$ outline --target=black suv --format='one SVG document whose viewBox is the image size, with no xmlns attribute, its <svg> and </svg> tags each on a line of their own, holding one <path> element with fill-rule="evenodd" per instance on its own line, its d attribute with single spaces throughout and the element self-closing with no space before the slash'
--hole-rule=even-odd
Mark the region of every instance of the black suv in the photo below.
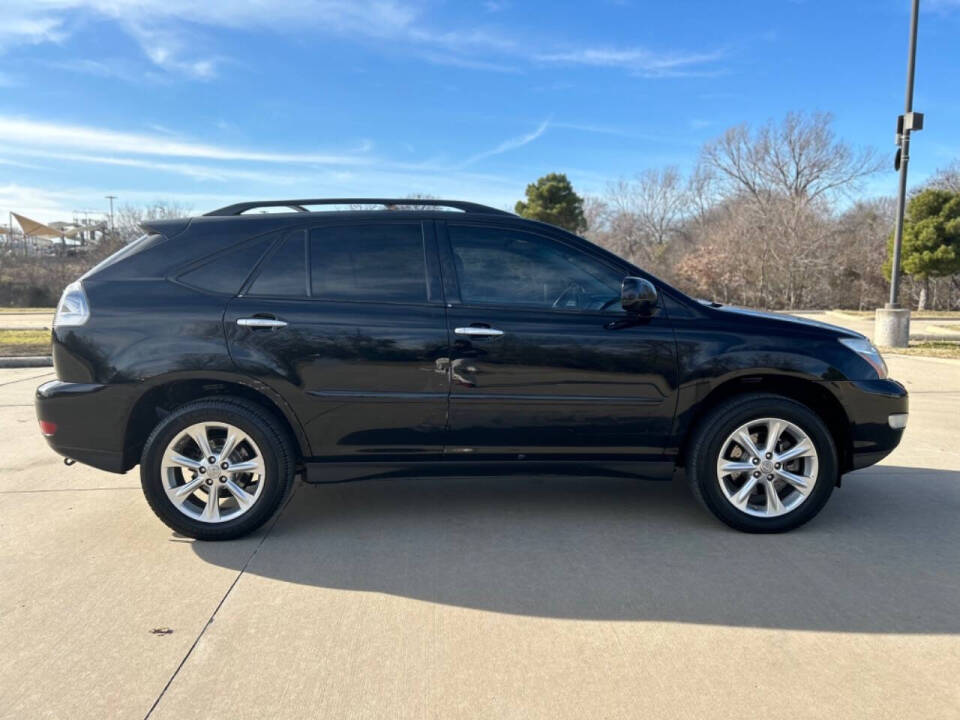
<svg viewBox="0 0 960 720">
<path fill-rule="evenodd" d="M 190 219 L 147 222 L 146 234 L 66 287 L 53 324 L 53 356 L 58 379 L 38 387 L 35 403 L 41 430 L 55 451 L 87 464 L 120 474 L 139 463 L 144 494 L 157 515 L 176 532 L 202 539 L 231 539 L 261 526 L 277 509 L 300 471 L 309 483 L 428 474 L 525 473 L 613 474 L 667 479 L 681 466 L 699 500 L 728 525 L 751 532 L 781 532 L 810 520 L 823 506 L 843 473 L 876 463 L 899 443 L 907 417 L 907 392 L 888 377 L 883 359 L 865 337 L 837 327 L 693 300 L 624 260 L 566 231 L 473 203 L 426 200 L 339 199 L 242 203 Z"/>
</svg>

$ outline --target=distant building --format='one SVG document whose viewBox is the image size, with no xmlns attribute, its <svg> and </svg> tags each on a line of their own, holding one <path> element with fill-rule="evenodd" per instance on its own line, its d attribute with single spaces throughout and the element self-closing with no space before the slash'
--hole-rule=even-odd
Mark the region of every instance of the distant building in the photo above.
<svg viewBox="0 0 960 720">
<path fill-rule="evenodd" d="M 57 221 L 45 224 L 11 211 L 10 215 L 11 223 L 1 227 L 2 252 L 21 252 L 25 254 L 45 254 L 68 251 L 72 253 L 85 251 L 88 247 L 98 244 L 105 235 L 107 227 L 105 221 L 75 220 L 71 222 Z"/>
</svg>

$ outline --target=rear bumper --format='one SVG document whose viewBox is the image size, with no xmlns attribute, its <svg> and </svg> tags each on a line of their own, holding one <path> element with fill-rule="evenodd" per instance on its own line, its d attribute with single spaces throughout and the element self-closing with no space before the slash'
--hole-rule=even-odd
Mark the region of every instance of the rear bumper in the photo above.
<svg viewBox="0 0 960 720">
<path fill-rule="evenodd" d="M 58 453 L 94 467 L 116 473 L 123 473 L 132 466 L 130 450 L 125 447 L 126 423 L 132 401 L 132 392 L 128 386 L 84 383 L 71 383 L 53 380 L 38 387 L 35 396 L 35 407 L 38 420 L 44 423 L 51 423 L 55 430 L 45 437 L 51 448 Z"/>
<path fill-rule="evenodd" d="M 897 417 L 891 421 L 891 416 L 901 416 L 908 414 L 908 394 L 904 386 L 894 380 L 880 380 L 854 381 L 838 383 L 840 399 L 846 410 L 850 421 L 850 456 L 846 470 L 854 470 L 873 465 L 885 457 L 897 447 L 903 435 L 904 427 L 898 427 Z"/>
</svg>

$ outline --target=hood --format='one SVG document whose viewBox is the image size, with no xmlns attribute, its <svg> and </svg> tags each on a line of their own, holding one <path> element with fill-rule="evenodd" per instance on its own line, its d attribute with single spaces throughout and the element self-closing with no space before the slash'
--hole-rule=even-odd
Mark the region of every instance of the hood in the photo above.
<svg viewBox="0 0 960 720">
<path fill-rule="evenodd" d="M 826 331 L 839 337 L 849 337 L 864 338 L 862 334 L 839 326 L 810 319 L 797 317 L 779 313 L 761 311 L 731 306 L 711 306 L 712 311 L 719 313 L 732 320 L 739 318 L 764 320 L 781 324 L 811 328 Z"/>
</svg>

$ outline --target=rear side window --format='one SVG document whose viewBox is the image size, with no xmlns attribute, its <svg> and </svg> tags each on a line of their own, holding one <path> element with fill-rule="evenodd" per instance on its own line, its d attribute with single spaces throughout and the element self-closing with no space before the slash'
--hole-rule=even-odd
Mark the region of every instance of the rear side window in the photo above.
<svg viewBox="0 0 960 720">
<path fill-rule="evenodd" d="M 305 231 L 297 230 L 286 236 L 279 247 L 264 262 L 258 275 L 247 294 L 252 295 L 263 295 L 287 297 L 303 297 L 307 295 L 306 288 Z"/>
<path fill-rule="evenodd" d="M 189 271 L 178 277 L 180 281 L 192 287 L 210 292 L 233 295 L 237 294 L 248 276 L 253 270 L 276 236 L 272 234 L 245 243 L 220 253 Z"/>
<path fill-rule="evenodd" d="M 319 299 L 419 303 L 427 302 L 426 266 L 422 233 L 420 224 L 390 224 L 316 228 L 310 232 L 311 281 L 312 296 Z"/>
</svg>

